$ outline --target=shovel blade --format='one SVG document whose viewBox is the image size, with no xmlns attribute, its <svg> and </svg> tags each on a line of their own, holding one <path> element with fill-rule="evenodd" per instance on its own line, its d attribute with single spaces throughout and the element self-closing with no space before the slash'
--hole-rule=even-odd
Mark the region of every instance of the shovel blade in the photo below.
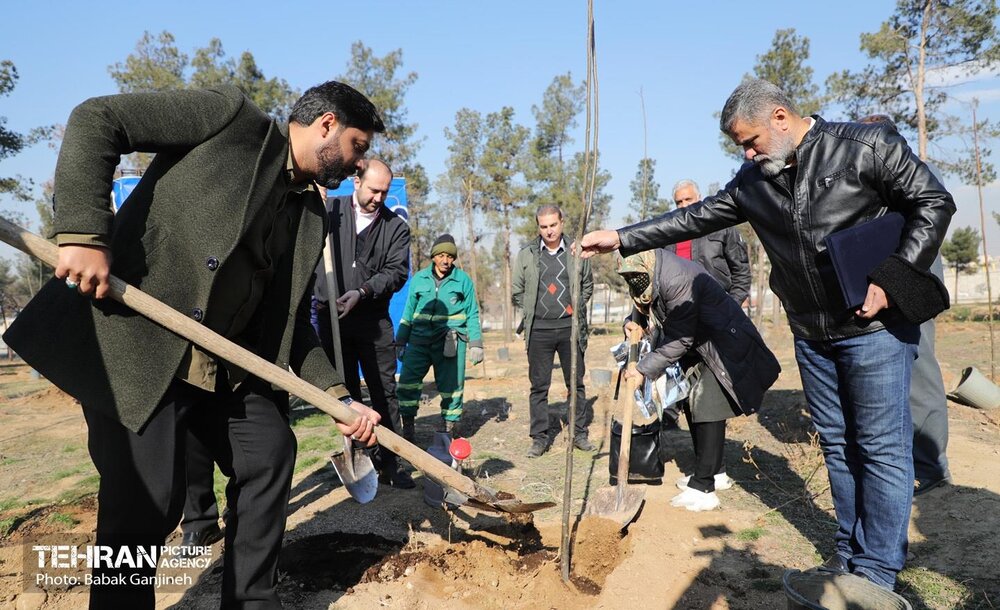
<svg viewBox="0 0 1000 610">
<path fill-rule="evenodd" d="M 468 497 L 466 504 L 480 510 L 502 513 L 510 513 L 515 514 L 528 513 L 552 507 L 557 504 L 551 501 L 539 502 L 523 502 L 510 493 L 493 490 L 480 484 L 476 484 L 474 493 Z"/>
<path fill-rule="evenodd" d="M 361 504 L 366 504 L 375 498 L 378 488 L 378 476 L 371 459 L 365 451 L 353 447 L 349 437 L 344 437 L 345 449 L 331 455 L 331 461 L 334 468 L 351 497 Z"/>
<path fill-rule="evenodd" d="M 551 501 L 541 502 L 523 502 L 517 499 L 509 500 L 504 500 L 484 501 L 473 498 L 469 498 L 466 504 L 480 510 L 503 513 L 520 514 L 533 512 L 549 508 L 556 506 L 556 503 Z"/>
<path fill-rule="evenodd" d="M 597 489 L 588 503 L 585 514 L 605 518 L 619 523 L 622 528 L 626 527 L 630 522 L 634 520 L 644 502 L 645 490 L 634 486 L 626 486 L 620 498 L 618 487 L 604 487 Z"/>
</svg>

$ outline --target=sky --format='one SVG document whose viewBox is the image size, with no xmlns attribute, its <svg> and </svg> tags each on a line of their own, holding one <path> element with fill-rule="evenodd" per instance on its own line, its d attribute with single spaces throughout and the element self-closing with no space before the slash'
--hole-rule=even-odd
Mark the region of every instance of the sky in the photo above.
<svg viewBox="0 0 1000 610">
<path fill-rule="evenodd" d="M 136 0 L 97 11 L 94 3 L 36 0 L 14 3 L 0 9 L 5 24 L 0 37 L 0 58 L 13 60 L 21 77 L 11 95 L 0 98 L 0 113 L 9 128 L 23 133 L 39 125 L 64 123 L 73 107 L 88 97 L 118 92 L 107 69 L 133 52 L 144 31 L 173 33 L 178 48 L 189 55 L 219 37 L 229 58 L 249 49 L 267 77 L 279 76 L 301 90 L 345 72 L 352 42 L 360 40 L 379 56 L 402 48 L 404 69 L 419 75 L 406 97 L 409 120 L 418 124 L 423 143 L 418 156 L 432 181 L 444 171 L 448 148 L 443 129 L 453 125 L 455 113 L 463 106 L 485 114 L 511 105 L 517 121 L 533 129 L 532 105 L 540 105 L 543 93 L 554 77 L 570 71 L 579 82 L 586 75 L 586 0 L 549 0 L 489 2 L 432 0 L 353 3 L 299 1 L 281 10 L 276 2 L 195 2 L 179 0 L 169 3 Z M 647 155 L 657 161 L 656 174 L 664 198 L 678 179 L 693 179 L 703 187 L 729 180 L 737 164 L 720 150 L 715 112 L 771 43 L 776 29 L 791 28 L 811 41 L 809 64 L 819 85 L 836 70 L 859 70 L 868 62 L 859 50 L 859 33 L 875 31 L 896 6 L 891 0 L 842 0 L 833 11 L 766 1 L 693 3 L 652 0 L 594 0 L 600 114 L 598 134 L 602 165 L 613 176 L 607 191 L 613 198 L 609 225 L 617 227 L 628 212 L 629 188 L 645 146 L 640 91 L 645 102 Z M 53 175 L 57 152 L 41 144 L 0 162 L 0 175 L 20 174 L 40 184 Z M 992 73 L 954 89 L 961 98 L 979 97 L 979 117 L 1000 119 L 1000 78 Z M 959 208 L 951 227 L 980 226 L 977 189 L 948 181 Z M 989 251 L 1000 255 L 1000 229 L 989 213 L 1000 208 L 1000 184 L 985 188 Z M 0 210 L 19 209 L 34 218 L 34 206 L 0 198 Z M 584 149 L 583 115 L 571 148 Z M 954 104 L 950 109 L 968 118 L 968 109 Z M 831 108 L 826 119 L 845 119 Z M 0 256 L 12 256 L 12 250 L 3 246 Z M 465 233 L 456 221 L 455 235 Z"/>
</svg>

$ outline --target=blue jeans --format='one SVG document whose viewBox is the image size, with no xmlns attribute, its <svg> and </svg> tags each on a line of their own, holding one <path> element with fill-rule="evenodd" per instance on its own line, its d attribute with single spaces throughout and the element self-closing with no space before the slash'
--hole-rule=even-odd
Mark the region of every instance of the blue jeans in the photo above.
<svg viewBox="0 0 1000 610">
<path fill-rule="evenodd" d="M 909 400 L 911 373 L 920 333 L 918 325 L 902 324 L 892 328 L 845 339 L 826 341 L 795 340 L 795 349 L 804 391 L 814 425 L 818 432 L 829 476 L 838 527 L 835 537 L 836 552 L 845 559 L 853 572 L 891 590 L 904 563 L 907 550 L 907 532 L 913 491 L 912 428 Z"/>
</svg>

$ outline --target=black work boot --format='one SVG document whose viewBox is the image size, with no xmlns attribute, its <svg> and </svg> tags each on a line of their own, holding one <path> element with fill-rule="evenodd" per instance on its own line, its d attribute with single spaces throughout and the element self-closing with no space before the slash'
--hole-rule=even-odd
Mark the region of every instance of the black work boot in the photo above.
<svg viewBox="0 0 1000 610">
<path fill-rule="evenodd" d="M 577 435 L 574 440 L 574 447 L 579 450 L 586 452 L 592 452 L 596 450 L 596 446 L 590 441 L 586 435 Z"/>
<path fill-rule="evenodd" d="M 455 437 L 457 433 L 457 421 L 452 421 L 444 420 L 443 423 L 443 429 L 441 430 L 447 433 L 453 437 Z"/>
<path fill-rule="evenodd" d="M 549 446 L 548 439 L 544 437 L 537 437 L 532 440 L 532 444 L 526 453 L 527 458 L 537 458 L 543 455 L 547 451 Z"/>
<path fill-rule="evenodd" d="M 415 426 L 414 417 L 410 417 L 402 416 L 402 435 L 404 439 L 411 443 L 414 443 L 415 435 Z"/>
<path fill-rule="evenodd" d="M 379 472 L 378 476 L 378 480 L 380 484 L 386 485 L 400 489 L 412 489 L 416 486 L 410 474 L 401 468 Z"/>
</svg>

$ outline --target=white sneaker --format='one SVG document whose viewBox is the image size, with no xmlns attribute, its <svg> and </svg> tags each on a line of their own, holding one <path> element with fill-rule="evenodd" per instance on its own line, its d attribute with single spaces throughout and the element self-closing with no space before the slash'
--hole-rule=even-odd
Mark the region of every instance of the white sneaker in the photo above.
<svg viewBox="0 0 1000 610">
<path fill-rule="evenodd" d="M 718 491 L 731 489 L 735 483 L 734 480 L 729 477 L 727 473 L 723 472 L 718 474 L 714 475 L 715 490 Z M 692 476 L 690 475 L 679 478 L 676 482 L 676 487 L 681 490 L 684 490 L 688 488 L 688 484 Z"/>
<path fill-rule="evenodd" d="M 673 498 L 670 502 L 672 506 L 685 508 L 690 511 L 695 512 L 714 510 L 720 507 L 720 502 L 715 492 L 703 492 L 688 488 Z"/>
</svg>

